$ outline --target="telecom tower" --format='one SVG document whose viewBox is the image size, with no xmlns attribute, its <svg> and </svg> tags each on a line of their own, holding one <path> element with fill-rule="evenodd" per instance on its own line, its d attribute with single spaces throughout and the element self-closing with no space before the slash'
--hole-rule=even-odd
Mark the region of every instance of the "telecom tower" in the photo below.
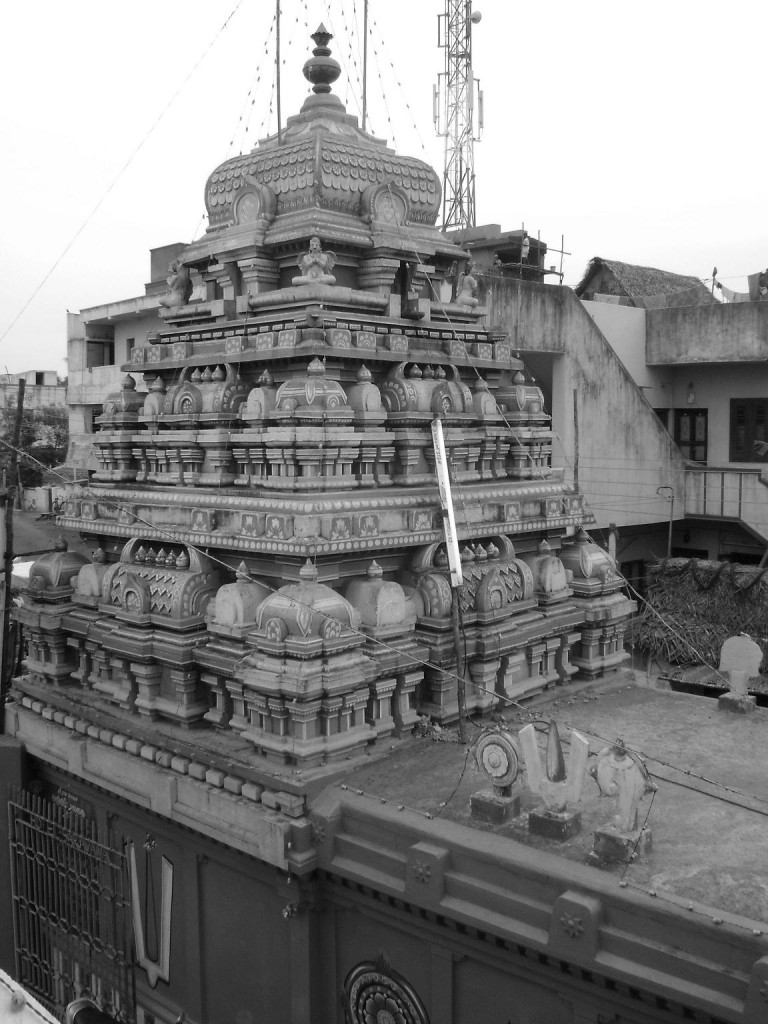
<svg viewBox="0 0 768 1024">
<path fill-rule="evenodd" d="M 479 88 L 479 81 L 473 77 L 471 44 L 472 26 L 481 20 L 480 12 L 472 12 L 471 0 L 445 0 L 445 13 L 438 16 L 438 46 L 445 50 L 445 71 L 439 74 L 434 93 L 434 118 L 437 134 L 445 137 L 446 141 L 443 180 L 443 230 L 457 230 L 475 226 L 475 183 L 473 145 L 479 139 L 482 132 L 482 93 Z"/>
</svg>

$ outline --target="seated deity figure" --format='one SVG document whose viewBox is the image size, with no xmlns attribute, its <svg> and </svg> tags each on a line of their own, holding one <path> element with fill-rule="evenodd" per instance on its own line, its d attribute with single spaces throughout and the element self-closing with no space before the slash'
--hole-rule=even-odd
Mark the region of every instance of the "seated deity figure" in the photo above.
<svg viewBox="0 0 768 1024">
<path fill-rule="evenodd" d="M 464 273 L 460 275 L 457 282 L 455 303 L 472 308 L 478 305 L 479 301 L 477 297 L 478 283 L 476 278 L 473 273 L 473 265 L 471 261 L 468 261 Z"/>
<path fill-rule="evenodd" d="M 302 254 L 298 262 L 298 266 L 302 273 L 291 280 L 294 285 L 300 285 L 316 283 L 334 285 L 336 278 L 329 272 L 333 269 L 336 259 L 335 253 L 329 251 L 323 252 L 319 237 L 315 236 L 310 239 L 309 251 Z"/>
<path fill-rule="evenodd" d="M 189 300 L 192 290 L 192 284 L 188 268 L 181 264 L 179 260 L 175 259 L 169 264 L 167 280 L 168 291 L 159 300 L 159 306 L 171 308 L 185 305 Z"/>
</svg>

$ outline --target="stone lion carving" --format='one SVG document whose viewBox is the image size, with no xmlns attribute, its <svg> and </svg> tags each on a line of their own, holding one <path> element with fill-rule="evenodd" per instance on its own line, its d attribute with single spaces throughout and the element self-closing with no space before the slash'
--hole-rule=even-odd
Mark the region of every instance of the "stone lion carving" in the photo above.
<svg viewBox="0 0 768 1024">
<path fill-rule="evenodd" d="M 336 279 L 331 273 L 336 261 L 335 253 L 329 251 L 323 252 L 319 237 L 315 236 L 310 240 L 308 252 L 302 254 L 298 262 L 298 266 L 302 274 L 291 279 L 294 285 L 317 283 L 333 285 Z"/>
<path fill-rule="evenodd" d="M 187 304 L 191 295 L 192 287 L 189 271 L 179 260 L 175 259 L 169 264 L 167 280 L 168 291 L 159 301 L 160 306 L 171 308 L 179 307 Z"/>
</svg>

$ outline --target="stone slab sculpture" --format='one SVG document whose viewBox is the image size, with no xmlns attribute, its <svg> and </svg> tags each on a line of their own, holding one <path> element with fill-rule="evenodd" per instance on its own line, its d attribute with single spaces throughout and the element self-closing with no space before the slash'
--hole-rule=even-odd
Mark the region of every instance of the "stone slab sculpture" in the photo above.
<svg viewBox="0 0 768 1024">
<path fill-rule="evenodd" d="M 504 729 L 496 727 L 484 730 L 473 747 L 476 766 L 491 784 L 491 790 L 484 790 L 470 796 L 471 813 L 474 818 L 494 824 L 498 824 L 518 815 L 520 808 L 520 795 L 512 792 L 512 788 L 520 773 L 521 759 L 518 745 L 514 737 Z"/>
<path fill-rule="evenodd" d="M 758 676 L 763 653 L 760 647 L 746 633 L 727 638 L 721 649 L 719 671 L 727 676 L 730 689 L 718 699 L 718 710 L 740 713 L 749 713 L 756 709 L 756 697 L 748 695 L 748 684 L 750 679 Z"/>
<path fill-rule="evenodd" d="M 525 760 L 529 788 L 542 797 L 543 806 L 529 813 L 529 832 L 554 839 L 564 840 L 578 833 L 581 828 L 581 812 L 572 808 L 580 801 L 589 751 L 589 741 L 575 730 L 571 731 L 569 762 L 566 766 L 557 724 L 552 718 L 549 723 L 545 758 L 542 764 L 535 727 L 531 724 L 524 726 L 519 735 Z"/>
<path fill-rule="evenodd" d="M 608 827 L 595 830 L 593 850 L 590 859 L 597 864 L 623 862 L 644 857 L 650 853 L 652 845 L 652 833 L 648 827 L 638 828 L 638 813 L 640 802 L 645 794 L 655 792 L 657 788 L 652 781 L 644 764 L 627 750 L 623 741 L 619 738 L 616 743 L 601 750 L 589 773 L 595 780 L 600 790 L 601 795 L 615 800 L 613 817 Z"/>
</svg>

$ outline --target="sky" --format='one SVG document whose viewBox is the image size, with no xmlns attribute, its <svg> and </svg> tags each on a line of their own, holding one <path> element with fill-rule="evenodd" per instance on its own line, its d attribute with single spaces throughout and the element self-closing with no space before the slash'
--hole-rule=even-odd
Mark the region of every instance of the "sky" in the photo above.
<svg viewBox="0 0 768 1024">
<path fill-rule="evenodd" d="M 575 286 L 594 255 L 709 278 L 716 265 L 719 280 L 736 290 L 747 290 L 746 275 L 768 266 L 766 219 L 752 176 L 765 168 L 764 53 L 768 30 L 768 5 L 762 0 L 733 0 L 728 6 L 701 0 L 648 0 L 642 5 L 603 0 L 577 4 L 570 0 L 475 0 L 481 19 L 473 29 L 473 66 L 485 99 L 482 139 L 474 145 L 478 224 L 499 223 L 505 231 L 522 227 L 554 249 L 563 249 L 564 284 Z M 100 0 L 39 0 L 6 6 L 0 56 L 0 194 L 5 196 L 0 262 L 0 372 L 51 369 L 66 373 L 66 312 L 142 294 L 149 277 L 149 249 L 198 237 L 205 231 L 204 187 L 209 173 L 226 158 L 248 150 L 277 127 L 275 92 L 275 3 L 271 0 L 133 0 L 126 4 Z M 420 157 L 442 171 L 446 145 L 433 128 L 433 88 L 445 59 L 437 44 L 437 16 L 445 10 L 444 0 L 369 0 L 368 129 L 402 154 Z M 297 112 L 309 88 L 300 71 L 313 46 L 309 36 L 322 20 L 335 35 L 330 47 L 344 70 L 333 91 L 360 117 L 363 0 L 281 0 L 281 121 Z M 546 262 L 560 266 L 559 252 Z"/>
</svg>

